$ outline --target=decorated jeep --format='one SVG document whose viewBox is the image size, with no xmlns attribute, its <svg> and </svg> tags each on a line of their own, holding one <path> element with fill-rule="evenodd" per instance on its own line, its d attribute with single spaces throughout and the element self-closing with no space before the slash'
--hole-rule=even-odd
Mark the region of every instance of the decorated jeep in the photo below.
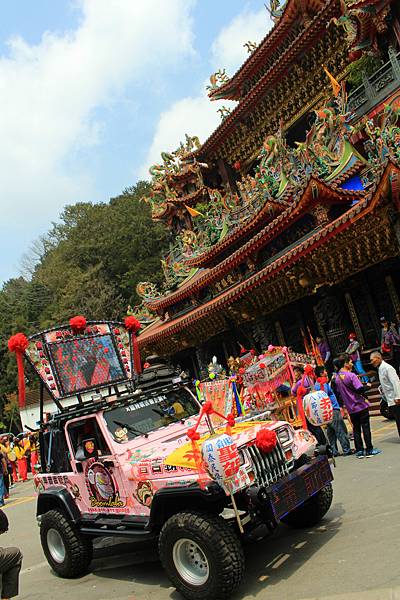
<svg viewBox="0 0 400 600">
<path fill-rule="evenodd" d="M 259 536 L 275 529 L 281 521 L 293 527 L 316 525 L 322 518 L 332 503 L 332 474 L 324 448 L 316 448 L 316 439 L 306 430 L 294 430 L 287 422 L 235 421 L 232 415 L 221 415 L 221 429 L 215 429 L 210 415 L 215 412 L 210 402 L 202 403 L 185 380 L 160 358 L 150 356 L 141 375 L 137 353 L 136 324 L 127 318 L 125 324 L 110 322 L 88 322 L 81 316 L 70 320 L 70 324 L 42 332 L 27 338 L 20 333 L 9 341 L 9 348 L 17 353 L 18 366 L 22 368 L 23 354 L 41 379 L 40 426 L 41 472 L 33 478 L 38 496 L 37 511 L 42 546 L 49 564 L 58 575 L 70 578 L 86 573 L 92 559 L 94 538 L 105 536 L 127 537 L 138 540 L 157 539 L 160 558 L 165 570 L 175 587 L 187 598 L 215 599 L 228 597 L 239 586 L 244 574 L 244 557 L 241 541 L 243 537 Z M 19 380 L 23 396 L 23 375 Z"/>
</svg>

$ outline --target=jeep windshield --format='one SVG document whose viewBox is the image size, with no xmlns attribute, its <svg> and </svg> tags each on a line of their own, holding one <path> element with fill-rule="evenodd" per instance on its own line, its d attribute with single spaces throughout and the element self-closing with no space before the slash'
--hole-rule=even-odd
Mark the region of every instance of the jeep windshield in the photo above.
<svg viewBox="0 0 400 600">
<path fill-rule="evenodd" d="M 131 440 L 137 437 L 141 434 L 145 435 L 160 428 L 198 414 L 199 410 L 199 406 L 189 392 L 184 389 L 180 389 L 160 394 L 156 396 L 136 398 L 128 405 L 107 409 L 104 413 L 104 417 L 108 428 L 116 442 L 121 443 Z"/>
</svg>

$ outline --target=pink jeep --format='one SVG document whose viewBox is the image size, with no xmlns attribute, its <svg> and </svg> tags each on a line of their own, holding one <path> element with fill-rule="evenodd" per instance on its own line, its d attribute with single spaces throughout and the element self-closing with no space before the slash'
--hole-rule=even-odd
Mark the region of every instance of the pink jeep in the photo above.
<svg viewBox="0 0 400 600">
<path fill-rule="evenodd" d="M 182 446 L 182 456 L 190 457 L 190 446 L 186 433 L 194 423 L 201 406 L 189 386 L 168 365 L 156 357 L 150 358 L 150 365 L 138 379 L 134 376 L 132 344 L 129 333 L 121 323 L 91 322 L 79 333 L 64 326 L 32 336 L 25 354 L 55 403 L 51 416 L 45 419 L 46 407 L 43 393 L 40 410 L 41 431 L 40 438 L 41 473 L 34 477 L 38 497 L 37 512 L 43 549 L 50 566 L 62 577 L 77 577 L 87 570 L 92 559 L 92 539 L 103 536 L 127 536 L 138 539 L 158 538 L 159 555 L 166 572 L 177 589 L 187 598 L 215 599 L 229 597 L 241 582 L 244 572 L 244 558 L 240 537 L 271 531 L 282 521 L 292 526 L 312 526 L 319 522 L 328 510 L 332 501 L 332 476 L 327 456 L 316 453 L 316 440 L 308 431 L 296 431 L 287 423 L 250 421 L 233 428 L 232 436 L 239 450 L 240 461 L 246 476 L 236 488 L 234 498 L 238 510 L 234 512 L 231 498 L 210 476 L 203 487 L 199 485 L 197 470 L 172 464 L 168 457 Z M 257 432 L 262 427 L 276 430 L 278 443 L 271 452 L 263 453 L 254 443 Z"/>
</svg>

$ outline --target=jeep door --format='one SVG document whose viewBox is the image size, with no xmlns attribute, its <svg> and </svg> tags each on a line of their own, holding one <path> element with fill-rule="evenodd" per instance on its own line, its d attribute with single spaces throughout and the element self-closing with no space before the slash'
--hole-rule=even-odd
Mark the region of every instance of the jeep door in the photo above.
<svg viewBox="0 0 400 600">
<path fill-rule="evenodd" d="M 69 421 L 66 427 L 66 435 L 70 450 L 72 467 L 74 472 L 73 479 L 77 502 L 81 504 L 82 512 L 121 513 L 129 512 L 126 489 L 120 475 L 118 462 L 110 447 L 98 421 L 98 415 L 95 415 Z"/>
</svg>

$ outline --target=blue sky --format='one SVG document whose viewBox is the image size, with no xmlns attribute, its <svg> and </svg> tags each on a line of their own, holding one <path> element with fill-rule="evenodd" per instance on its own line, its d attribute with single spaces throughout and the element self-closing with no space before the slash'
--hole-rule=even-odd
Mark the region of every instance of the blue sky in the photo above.
<svg viewBox="0 0 400 600">
<path fill-rule="evenodd" d="M 158 160 L 160 150 L 173 150 L 186 133 L 198 135 L 203 142 L 219 122 L 218 107 L 222 104 L 209 102 L 204 91 L 209 75 L 220 67 L 226 67 L 229 75 L 248 57 L 242 43 L 249 40 L 259 42 L 271 25 L 263 0 L 77 0 L 14 0 L 0 4 L 0 180 L 2 214 L 0 236 L 0 283 L 23 272 L 23 255 L 32 255 L 31 245 L 49 229 L 65 205 L 81 201 L 104 202 L 146 175 L 148 166 Z"/>
</svg>

